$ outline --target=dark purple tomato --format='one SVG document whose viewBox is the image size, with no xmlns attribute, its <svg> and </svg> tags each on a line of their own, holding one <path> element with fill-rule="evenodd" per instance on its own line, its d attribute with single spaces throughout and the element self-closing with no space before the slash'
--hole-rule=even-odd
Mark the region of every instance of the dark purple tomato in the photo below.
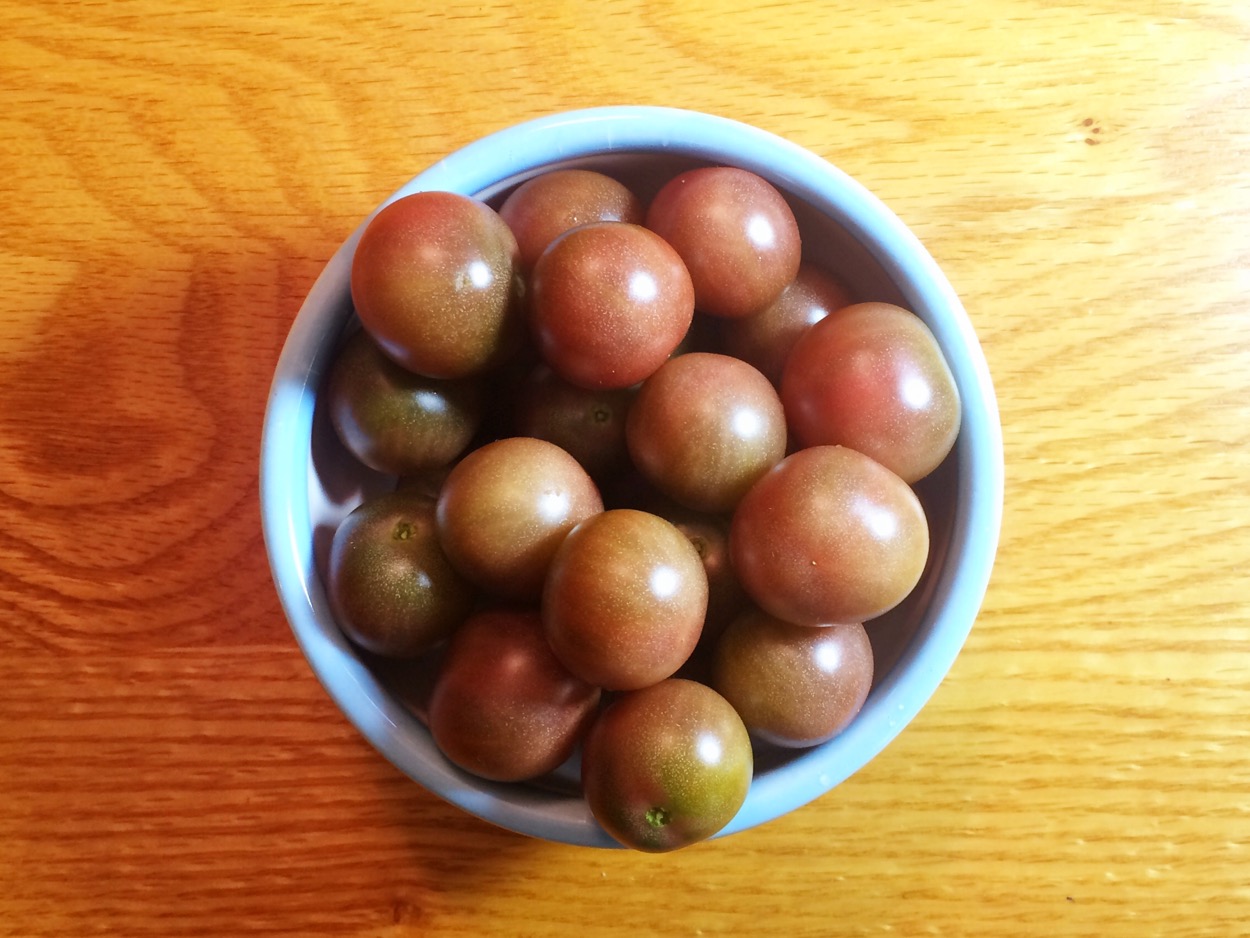
<svg viewBox="0 0 1250 938">
<path fill-rule="evenodd" d="M 786 287 L 776 301 L 754 315 L 725 323 L 723 338 L 725 352 L 748 362 L 760 370 L 775 385 L 780 385 L 784 364 L 796 341 L 815 323 L 852 302 L 848 287 L 813 264 L 803 263 L 794 281 Z"/>
<path fill-rule="evenodd" d="M 694 295 L 689 275 L 678 254 L 656 234 L 639 226 L 608 221 L 572 229 L 552 243 L 538 260 L 533 271 L 530 310 L 531 326 L 541 355 L 559 375 L 577 385 L 589 388 L 626 388 L 648 377 L 670 356 L 692 324 Z"/>
<path fill-rule="evenodd" d="M 729 623 L 747 607 L 748 600 L 733 571 L 729 549 L 729 520 L 723 516 L 698 512 L 678 506 L 666 510 L 657 508 L 655 512 L 669 521 L 688 538 L 700 556 L 708 580 L 709 596 L 701 643 L 714 642 Z"/>
<path fill-rule="evenodd" d="M 539 438 L 558 445 L 576 459 L 593 478 L 604 479 L 624 466 L 627 459 L 625 436 L 625 418 L 635 393 L 632 389 L 585 389 L 569 383 L 545 365 L 539 365 L 519 388 L 516 397 L 514 429 L 517 435 Z"/>
<path fill-rule="evenodd" d="M 452 636 L 434 684 L 429 703 L 429 729 L 436 744 L 451 761 L 473 774 L 496 781 L 519 781 L 550 773 L 569 757 L 596 712 L 601 691 L 570 674 L 556 659 L 544 639 L 540 617 L 534 612 L 501 610 L 476 613 Z"/>
<path fill-rule="evenodd" d="M 732 704 L 749 730 L 764 741 L 785 747 L 804 747 L 822 744 L 842 732 L 859 713 L 872 685 L 874 666 L 872 647 L 862 623 L 836 624 L 820 627 L 793 625 L 757 610 L 749 610 L 728 626 L 717 647 L 711 684 Z"/>
<path fill-rule="evenodd" d="M 399 475 L 445 466 L 464 450 L 482 421 L 486 396 L 485 386 L 476 379 L 441 380 L 422 377 L 394 363 L 363 330 L 350 337 L 339 352 L 331 369 L 325 395 L 331 421 L 344 445 L 364 464 L 381 472 Z"/>
<path fill-rule="evenodd" d="M 422 493 L 398 492 L 379 496 L 361 504 L 338 525 L 331 544 L 326 585 L 328 596 L 339 626 L 348 637 L 368 651 L 384 656 L 409 657 L 419 655 L 449 635 L 467 616 L 475 599 L 472 588 L 449 562 L 440 545 L 435 527 L 434 502 Z"/>
<path fill-rule="evenodd" d="M 636 466 L 662 491 L 683 505 L 708 512 L 730 511 L 756 480 L 785 455 L 786 421 L 780 398 L 765 376 L 743 361 L 719 354 L 695 352 L 671 359 L 645 381 L 631 407 L 626 424 L 627 446 Z"/>
<path fill-rule="evenodd" d="M 953 376 L 933 335 L 917 315 L 891 304 L 872 302 L 843 307 L 815 325 L 796 342 L 785 366 L 781 390 L 791 428 L 801 445 L 839 444 L 864 452 L 910 483 L 923 478 L 940 464 L 953 447 L 962 421 L 960 399 Z"/>
<path fill-rule="evenodd" d="M 578 169 L 552 171 L 528 180 L 511 193 L 498 211 L 517 239 L 522 267 L 529 271 L 549 244 L 566 231 L 587 224 L 613 221 L 642 225 L 644 211 L 637 197 L 620 182 L 601 173 Z"/>
<path fill-rule="evenodd" d="M 713 316 L 735 318 L 753 315 L 773 303 L 798 272 L 801 254 L 800 233 L 791 209 L 778 191 L 764 179 L 748 171 L 729 167 L 707 167 L 684 172 L 666 184 L 655 197 L 647 211 L 646 225 L 672 245 L 688 267 L 694 286 L 696 307 Z"/>
<path fill-rule="evenodd" d="M 573 526 L 602 510 L 602 502 L 595 484 L 572 456 L 553 444 L 537 439 L 517 437 L 495 441 L 469 453 L 454 467 L 443 484 L 436 504 L 439 539 L 454 566 L 473 582 L 501 596 L 516 599 L 538 599 L 553 554 Z"/>
<path fill-rule="evenodd" d="M 701 313 L 696 310 L 690 328 L 670 357 L 674 357 L 695 352 L 723 352 L 721 334 L 724 321 Z"/>
<path fill-rule="evenodd" d="M 523 283 L 518 267 L 518 248 L 509 228 L 490 207 L 477 200 L 447 192 L 418 192 L 387 205 L 369 222 L 357 245 L 351 271 L 351 295 L 361 322 L 390 357 L 409 370 L 434 378 L 453 378 L 478 373 L 500 363 L 519 346 L 524 329 L 520 299 Z"/>
<path fill-rule="evenodd" d="M 758 481 L 741 501 L 732 520 L 730 539 L 731 558 L 740 583 L 757 605 L 784 621 L 810 626 L 839 622 L 863 622 L 893 608 L 913 590 L 923 571 L 930 547 L 926 514 L 912 489 L 896 475 L 867 456 L 846 447 L 820 446 L 798 451 L 784 459 Z"/>
<path fill-rule="evenodd" d="M 660 516 L 630 509 L 618 509 L 594 515 L 571 530 L 552 559 L 542 598 L 542 612 L 546 635 L 557 657 L 584 680 L 610 690 L 634 690 L 668 678 L 684 663 L 698 642 L 707 608 L 708 583 L 700 557 L 688 538 Z"/>
<path fill-rule="evenodd" d="M 709 591 L 708 606 L 701 635 L 694 651 L 675 675 L 710 684 L 713 655 L 721 634 L 731 621 L 750 606 L 750 602 L 738 581 L 732 567 L 729 550 L 729 517 L 692 511 L 665 499 L 666 505 L 649 509 L 663 517 L 685 534 L 700 555 L 708 581 Z"/>
<path fill-rule="evenodd" d="M 593 816 L 610 835 L 625 846 L 648 852 L 667 852 L 708 839 L 728 824 L 743 805 L 752 780 L 753 756 L 748 733 L 737 713 L 723 697 L 701 683 L 679 679 L 670 679 L 620 697 L 599 715 L 585 739 L 582 760 L 582 779 L 585 796 Z"/>
<path fill-rule="evenodd" d="M 400 476 L 397 480 L 395 490 L 399 492 L 409 492 L 416 493 L 435 501 L 441 492 L 442 486 L 450 472 L 452 466 L 448 465 Z"/>
</svg>

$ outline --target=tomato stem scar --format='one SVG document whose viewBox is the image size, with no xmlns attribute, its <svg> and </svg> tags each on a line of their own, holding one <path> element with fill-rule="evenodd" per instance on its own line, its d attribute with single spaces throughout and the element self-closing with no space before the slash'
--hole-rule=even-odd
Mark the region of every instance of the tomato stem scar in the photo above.
<svg viewBox="0 0 1250 938">
<path fill-rule="evenodd" d="M 649 809 L 646 813 L 646 819 L 649 825 L 655 828 L 660 828 L 666 826 L 670 819 L 670 812 L 662 807 L 657 806 Z"/>
</svg>

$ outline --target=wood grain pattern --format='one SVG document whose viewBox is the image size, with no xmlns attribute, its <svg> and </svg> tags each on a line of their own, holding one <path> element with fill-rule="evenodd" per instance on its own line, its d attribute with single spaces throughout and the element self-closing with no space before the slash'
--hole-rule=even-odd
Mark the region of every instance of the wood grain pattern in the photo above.
<svg viewBox="0 0 1250 938">
<path fill-rule="evenodd" d="M 1225 936 L 1250 934 L 1250 268 L 1250 13 L 1239 2 L 990 0 L 983 4 L 612 0 L 596 4 L 516 4 L 48 2 L 0 0 L 0 754 L 0 935 L 738 935 Z M 612 103 L 672 103 L 757 123 L 829 158 L 881 195 L 926 243 L 964 298 L 995 376 L 1005 429 L 1008 492 L 1000 557 L 981 619 L 949 678 L 919 718 L 871 765 L 819 802 L 760 829 L 664 858 L 566 848 L 514 837 L 457 812 L 403 779 L 348 727 L 301 661 L 270 586 L 258 520 L 256 455 L 268 381 L 288 326 L 319 268 L 370 206 L 442 154 L 512 122 L 562 109 Z"/>
</svg>

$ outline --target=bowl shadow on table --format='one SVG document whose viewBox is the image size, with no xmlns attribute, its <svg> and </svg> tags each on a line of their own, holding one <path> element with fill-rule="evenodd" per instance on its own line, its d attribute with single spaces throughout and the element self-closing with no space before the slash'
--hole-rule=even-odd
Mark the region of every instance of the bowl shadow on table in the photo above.
<svg viewBox="0 0 1250 938">
<path fill-rule="evenodd" d="M 446 913 L 462 914 L 482 896 L 499 890 L 499 884 L 523 879 L 525 870 L 532 867 L 535 856 L 554 845 L 501 828 L 448 803 L 397 771 L 386 773 L 386 783 L 380 783 L 377 798 L 379 818 L 394 843 L 400 844 L 403 852 L 393 873 L 390 899 L 393 924 L 424 925 Z"/>
</svg>

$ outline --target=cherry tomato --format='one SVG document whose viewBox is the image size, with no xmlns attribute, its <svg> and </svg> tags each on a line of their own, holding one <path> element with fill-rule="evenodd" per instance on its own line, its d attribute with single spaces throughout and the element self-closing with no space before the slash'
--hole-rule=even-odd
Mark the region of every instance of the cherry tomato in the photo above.
<svg viewBox="0 0 1250 938">
<path fill-rule="evenodd" d="M 801 255 L 800 233 L 792 212 L 782 195 L 769 182 L 746 170 L 728 167 L 706 167 L 685 172 L 664 185 L 647 210 L 646 225 L 674 247 L 688 268 L 694 285 L 696 307 L 710 315 L 733 318 L 752 315 L 776 300 L 798 272 Z"/>
<path fill-rule="evenodd" d="M 419 655 L 446 637 L 467 617 L 473 602 L 473 590 L 448 561 L 439 544 L 434 519 L 434 503 L 421 493 L 396 492 L 365 501 L 338 525 L 331 543 L 326 587 L 338 623 L 346 635 L 366 650 L 381 655 L 403 657 Z"/>
<path fill-rule="evenodd" d="M 578 169 L 550 171 L 524 182 L 508 196 L 498 212 L 517 238 L 522 267 L 529 271 L 549 244 L 566 231 L 589 223 L 613 221 L 642 224 L 644 211 L 637 197 L 620 182 L 601 173 Z"/>
<path fill-rule="evenodd" d="M 694 352 L 671 359 L 644 383 L 629 411 L 626 426 L 628 449 L 636 465 L 658 488 L 683 505 L 708 512 L 729 511 L 759 477 L 784 456 L 786 444 L 785 414 L 777 393 L 763 375 L 745 362 L 722 355 Z"/>
<path fill-rule="evenodd" d="M 541 355 L 557 373 L 574 384 L 588 388 L 626 388 L 648 377 L 670 356 L 692 324 L 694 295 L 688 272 L 674 249 L 650 230 L 626 223 L 606 222 L 575 228 L 554 241 L 537 261 L 532 275 L 530 311 L 531 325 Z"/>
<path fill-rule="evenodd" d="M 960 399 L 953 376 L 932 333 L 915 314 L 894 305 L 874 302 L 851 305 L 828 315 L 797 340 L 786 363 L 780 392 L 793 430 L 801 445 L 842 444 L 867 454 L 910 483 L 925 477 L 942 462 L 954 445 L 961 423 Z"/>
<path fill-rule="evenodd" d="M 698 642 L 707 608 L 708 582 L 699 555 L 685 535 L 657 515 L 630 509 L 617 509 L 594 515 L 574 528 L 560 545 L 552 561 L 542 596 L 542 612 L 547 638 L 560 661 L 585 680 L 609 690 L 631 690 L 653 684 L 673 674 L 686 661 Z"/>
<path fill-rule="evenodd" d="M 796 341 L 813 325 L 833 312 L 852 302 L 849 290 L 843 283 L 813 264 L 803 262 L 794 281 L 786 287 L 776 301 L 754 315 L 725 322 L 723 334 L 724 351 L 755 366 L 775 385 L 780 385 L 784 364 Z"/>
<path fill-rule="evenodd" d="M 585 389 L 567 382 L 545 365 L 539 365 L 517 391 L 514 427 L 517 434 L 546 440 L 560 446 L 576 459 L 592 477 L 601 479 L 610 475 L 623 465 L 627 457 L 625 434 L 626 415 L 634 396 L 633 389 Z"/>
<path fill-rule="evenodd" d="M 538 599 L 553 555 L 573 526 L 602 510 L 602 502 L 595 484 L 572 456 L 553 444 L 541 440 L 518 437 L 492 442 L 468 454 L 454 467 L 442 485 L 436 506 L 439 538 L 451 562 L 471 581 L 497 594 L 516 599 Z"/>
<path fill-rule="evenodd" d="M 732 820 L 745 801 L 753 773 L 753 757 L 748 733 L 737 713 L 725 699 L 704 684 L 680 679 L 671 679 L 620 697 L 598 717 L 587 736 L 582 757 L 582 784 L 591 813 L 609 834 L 624 845 L 647 852 L 666 852 L 690 845 L 712 836 Z"/>
<path fill-rule="evenodd" d="M 356 332 L 340 350 L 331 369 L 325 393 L 331 421 L 341 441 L 364 464 L 379 471 L 397 475 L 411 474 L 447 465 L 466 448 L 482 421 L 486 401 L 485 386 L 475 379 L 442 380 L 426 378 L 402 368 L 383 353 L 365 331 Z"/>
<path fill-rule="evenodd" d="M 784 621 L 811 626 L 833 623 L 863 622 L 893 608 L 911 592 L 923 572 L 928 555 L 929 533 L 924 510 L 911 488 L 890 470 L 855 450 L 838 446 L 819 446 L 798 451 L 784 459 L 758 481 L 740 503 L 734 515 L 730 535 L 731 558 L 740 583 L 757 605 Z"/>
<path fill-rule="evenodd" d="M 699 512 L 677 506 L 667 509 L 656 509 L 656 513 L 670 522 L 689 539 L 699 555 L 708 579 L 709 595 L 701 642 L 713 643 L 728 625 L 748 604 L 747 598 L 733 571 L 729 551 L 729 520 L 723 516 Z"/>
<path fill-rule="evenodd" d="M 861 710 L 872 684 L 874 667 L 873 651 L 863 624 L 855 623 L 816 627 L 793 625 L 758 610 L 749 610 L 730 624 L 719 641 L 714 660 L 712 684 L 734 707 L 749 730 L 764 741 L 785 747 L 809 747 L 828 741 L 844 730 Z"/>
<path fill-rule="evenodd" d="M 478 776 L 499 781 L 519 781 L 550 773 L 568 758 L 595 713 L 601 691 L 569 673 L 553 655 L 543 636 L 541 621 L 535 612 L 497 610 L 478 613 L 467 620 L 451 639 L 433 686 L 428 709 L 430 731 L 436 744 L 451 761 Z"/>
<path fill-rule="evenodd" d="M 351 271 L 351 295 L 360 320 L 390 358 L 409 370 L 434 378 L 464 377 L 497 365 L 517 348 L 524 330 L 520 302 L 523 285 L 518 269 L 518 247 L 509 228 L 490 207 L 477 200 L 447 192 L 419 192 L 386 205 L 368 224 L 357 245 Z"/>
</svg>

